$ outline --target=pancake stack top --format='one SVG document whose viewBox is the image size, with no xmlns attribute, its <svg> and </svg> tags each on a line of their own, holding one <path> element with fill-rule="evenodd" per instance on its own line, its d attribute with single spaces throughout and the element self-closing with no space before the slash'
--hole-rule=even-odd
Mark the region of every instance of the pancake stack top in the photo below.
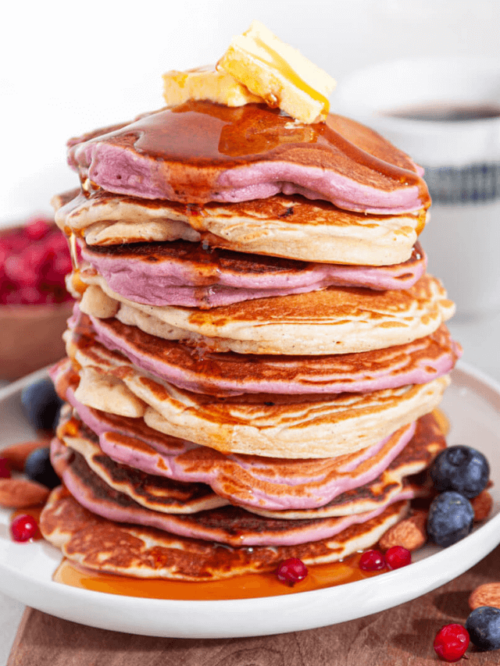
<svg viewBox="0 0 500 666">
<path fill-rule="evenodd" d="M 51 371 L 58 393 L 67 401 L 51 454 L 65 485 L 53 492 L 40 520 L 44 536 L 61 548 L 67 557 L 92 569 L 136 576 L 194 580 L 209 580 L 272 569 L 291 555 L 309 564 L 332 562 L 375 543 L 387 529 L 405 515 L 410 500 L 430 492 L 420 474 L 446 444 L 433 414 L 460 352 L 444 325 L 455 309 L 437 280 L 425 273 L 426 258 L 416 239 L 426 222 L 430 200 L 418 165 L 378 135 L 350 119 L 328 114 L 327 97 L 335 82 L 256 22 L 248 32 L 234 40 L 218 67 L 165 74 L 166 108 L 69 141 L 69 163 L 79 174 L 82 189 L 55 197 L 56 221 L 69 238 L 75 266 L 67 285 L 79 300 L 65 334 L 68 357 Z"/>
</svg>

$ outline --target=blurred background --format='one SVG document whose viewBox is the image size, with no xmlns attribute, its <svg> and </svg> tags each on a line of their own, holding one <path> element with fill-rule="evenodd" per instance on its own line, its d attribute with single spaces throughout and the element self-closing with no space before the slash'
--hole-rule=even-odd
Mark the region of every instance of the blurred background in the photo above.
<svg viewBox="0 0 500 666">
<path fill-rule="evenodd" d="M 50 196 L 77 185 L 77 178 L 65 164 L 65 143 L 68 138 L 97 127 L 129 119 L 139 113 L 163 106 L 161 73 L 169 69 L 183 69 L 215 62 L 224 52 L 232 36 L 244 31 L 255 17 L 338 80 L 337 91 L 355 70 L 391 59 L 421 56 L 488 56 L 500 60 L 500 3 L 493 0 L 256 0 L 145 0 L 132 4 L 104 0 L 79 3 L 50 0 L 43 2 L 10 3 L 3 10 L 3 28 L 0 44 L 0 77 L 2 144 L 0 203 L 0 227 L 39 214 L 51 214 Z M 456 334 L 466 347 L 465 358 L 500 378 L 500 362 L 493 353 L 500 324 L 497 315 L 493 323 L 457 324 Z M 331 96 L 332 110 L 336 109 L 336 92 Z M 484 352 L 491 344 L 491 355 Z M 477 348 L 480 339 L 483 350 Z"/>
</svg>

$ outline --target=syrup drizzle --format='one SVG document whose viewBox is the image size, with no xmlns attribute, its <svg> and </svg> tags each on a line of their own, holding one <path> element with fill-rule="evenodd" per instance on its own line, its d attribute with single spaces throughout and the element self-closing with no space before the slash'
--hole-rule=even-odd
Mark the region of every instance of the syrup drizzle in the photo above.
<svg viewBox="0 0 500 666">
<path fill-rule="evenodd" d="M 202 203 L 211 200 L 211 193 L 217 190 L 219 177 L 226 169 L 264 161 L 279 161 L 330 170 L 355 181 L 382 191 L 394 191 L 408 186 L 418 188 L 421 207 L 428 207 L 430 200 L 425 183 L 416 172 L 410 159 L 374 133 L 355 122 L 339 116 L 329 114 L 326 121 L 307 125 L 295 122 L 265 104 L 251 104 L 241 107 L 231 108 L 205 101 L 190 101 L 171 109 L 166 109 L 144 116 L 120 129 L 96 137 L 91 140 L 120 147 L 150 158 L 158 162 L 158 179 L 163 168 L 167 170 L 165 177 L 174 186 L 173 199 L 187 203 Z M 77 146 L 70 149 L 70 155 Z"/>
</svg>

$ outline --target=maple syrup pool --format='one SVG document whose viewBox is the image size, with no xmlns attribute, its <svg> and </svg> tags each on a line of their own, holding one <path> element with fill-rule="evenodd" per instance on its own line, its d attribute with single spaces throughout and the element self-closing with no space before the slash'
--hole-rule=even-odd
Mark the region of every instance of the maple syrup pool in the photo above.
<svg viewBox="0 0 500 666">
<path fill-rule="evenodd" d="M 300 592 L 310 591 L 353 582 L 381 574 L 386 570 L 371 572 L 362 571 L 359 567 L 360 554 L 355 554 L 339 562 L 308 567 L 308 576 L 302 581 L 291 587 L 279 581 L 273 572 L 261 574 L 248 574 L 228 579 L 210 582 L 187 582 L 156 579 L 141 579 L 93 572 L 64 559 L 54 574 L 53 581 L 78 588 L 118 595 L 156 599 L 183 600 L 219 600 L 244 599 L 285 595 Z"/>
</svg>

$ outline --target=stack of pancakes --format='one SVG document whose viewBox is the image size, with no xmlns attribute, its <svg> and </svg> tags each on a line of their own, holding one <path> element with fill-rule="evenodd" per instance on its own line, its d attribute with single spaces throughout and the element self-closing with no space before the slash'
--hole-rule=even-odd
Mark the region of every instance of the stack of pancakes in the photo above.
<svg viewBox="0 0 500 666">
<path fill-rule="evenodd" d="M 57 389 L 66 402 L 51 455 L 65 486 L 54 491 L 40 519 L 42 531 L 68 558 L 92 569 L 135 576 L 207 581 L 275 568 L 284 559 L 296 556 L 308 564 L 332 562 L 375 544 L 386 530 L 407 514 L 410 499 L 430 493 L 424 471 L 445 443 L 433 411 L 438 405 L 460 351 L 443 324 L 455 310 L 437 279 L 425 273 L 426 259 L 416 240 L 426 221 L 429 198 L 419 167 L 377 134 L 346 118 L 330 115 L 325 123 L 303 125 L 262 104 L 230 108 L 207 102 L 190 102 L 143 116 L 131 123 L 99 130 L 69 142 L 69 160 L 80 176 L 81 189 L 55 198 L 56 221 L 69 237 L 75 264 L 68 286 L 79 299 L 65 335 L 68 357 L 51 372 Z"/>
</svg>

